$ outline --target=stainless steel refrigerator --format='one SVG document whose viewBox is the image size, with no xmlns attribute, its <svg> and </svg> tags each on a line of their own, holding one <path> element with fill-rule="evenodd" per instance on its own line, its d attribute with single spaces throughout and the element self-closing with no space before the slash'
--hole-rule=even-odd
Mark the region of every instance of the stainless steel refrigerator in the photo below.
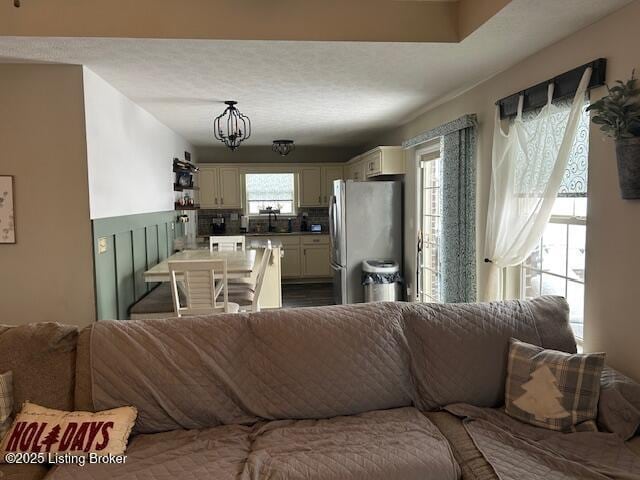
<svg viewBox="0 0 640 480">
<path fill-rule="evenodd" d="M 393 260 L 402 266 L 402 183 L 397 181 L 377 181 L 363 182 L 336 180 L 333 185 L 333 193 L 329 207 L 331 247 L 331 266 L 334 278 L 334 300 L 336 304 L 347 304 L 363 302 L 364 297 L 361 283 L 362 261 L 368 259 L 376 259 Z"/>
</svg>

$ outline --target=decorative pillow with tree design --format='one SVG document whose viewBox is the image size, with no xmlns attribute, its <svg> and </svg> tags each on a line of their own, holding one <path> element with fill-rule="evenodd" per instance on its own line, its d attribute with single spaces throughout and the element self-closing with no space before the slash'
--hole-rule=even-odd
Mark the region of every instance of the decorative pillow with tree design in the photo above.
<svg viewBox="0 0 640 480">
<path fill-rule="evenodd" d="M 46 408 L 26 401 L 22 409 L 5 435 L 0 446 L 0 460 L 4 463 L 7 453 L 41 453 L 42 463 L 46 463 L 51 455 L 60 455 L 67 454 L 86 457 L 90 454 L 101 456 L 119 456 L 124 454 L 129 436 L 137 416 L 137 410 L 133 407 L 123 407 L 94 413 L 90 412 L 69 412 Z"/>
<path fill-rule="evenodd" d="M 605 359 L 605 353 L 572 354 L 546 349 L 525 343 L 511 338 L 509 353 L 505 403 L 506 413 L 515 418 L 536 426 L 563 432 L 590 431 L 597 431 L 596 421 L 600 391 L 600 379 Z"/>
</svg>

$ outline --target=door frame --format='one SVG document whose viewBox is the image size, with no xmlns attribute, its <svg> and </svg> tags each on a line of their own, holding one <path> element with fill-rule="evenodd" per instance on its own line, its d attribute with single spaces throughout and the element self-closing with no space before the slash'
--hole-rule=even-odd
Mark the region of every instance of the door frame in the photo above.
<svg viewBox="0 0 640 480">
<path fill-rule="evenodd" d="M 414 220 L 415 228 L 413 234 L 414 241 L 416 244 L 415 272 L 414 272 L 416 279 L 415 300 L 421 302 L 423 298 L 423 259 L 421 247 L 422 243 L 422 234 L 424 214 L 423 210 L 424 202 L 424 182 L 423 161 L 434 160 L 442 157 L 442 137 L 438 138 L 430 141 L 425 145 L 420 148 L 415 150 L 415 169 L 417 194 L 415 198 L 415 216 Z M 423 159 L 425 157 L 432 157 L 434 158 Z M 434 157 L 437 152 L 438 156 Z"/>
</svg>

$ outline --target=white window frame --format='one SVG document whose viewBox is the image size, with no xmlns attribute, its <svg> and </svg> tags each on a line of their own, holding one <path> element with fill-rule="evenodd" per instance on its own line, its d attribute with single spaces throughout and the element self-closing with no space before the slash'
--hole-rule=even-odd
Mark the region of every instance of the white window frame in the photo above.
<svg viewBox="0 0 640 480">
<path fill-rule="evenodd" d="M 424 220 L 426 215 L 424 211 L 424 203 L 425 187 L 424 183 L 425 171 L 425 165 L 427 162 L 438 161 L 442 162 L 441 147 L 441 138 L 428 146 L 416 151 L 416 156 L 418 179 L 417 185 L 419 193 L 417 201 L 417 227 L 418 233 L 421 237 L 422 242 L 424 238 Z M 433 303 L 438 303 L 443 302 L 441 298 L 434 298 L 424 292 L 425 269 L 435 273 L 437 278 L 441 278 L 441 273 L 440 268 L 434 271 L 431 267 L 427 267 L 424 262 L 424 252 L 426 247 L 423 243 L 418 268 L 419 268 L 419 279 L 417 287 L 417 300 L 421 302 L 427 301 Z M 442 183 L 438 187 L 442 193 Z M 440 214 L 440 226 L 441 228 L 442 217 Z M 440 227 L 440 234 L 443 232 Z"/>
<path fill-rule="evenodd" d="M 567 228 L 567 240 L 566 245 L 567 251 L 565 256 L 566 266 L 565 265 L 566 276 L 536 268 L 532 268 L 522 264 L 518 267 L 519 277 L 519 298 L 526 298 L 525 291 L 526 282 L 525 281 L 525 275 L 528 271 L 547 275 L 564 280 L 565 284 L 565 292 L 567 292 L 569 281 L 580 284 L 585 288 L 585 281 L 578 280 L 573 277 L 569 277 L 568 273 L 569 253 L 568 255 L 569 245 L 569 228 Z M 564 225 L 575 225 L 587 227 L 587 217 L 572 215 L 552 215 L 548 223 L 552 223 Z M 584 338 L 576 336 L 577 343 L 581 345 Z M 584 316 L 583 318 L 583 330 L 584 328 Z M 585 261 L 585 270 L 586 268 L 586 259 Z"/>
<path fill-rule="evenodd" d="M 249 207 L 248 197 L 246 189 L 246 174 L 289 174 L 293 175 L 293 202 L 292 213 L 278 214 L 278 218 L 286 219 L 291 218 L 296 218 L 298 214 L 298 206 L 299 202 L 298 195 L 298 171 L 294 169 L 278 168 L 262 168 L 256 167 L 244 171 L 241 176 L 243 200 L 242 201 L 244 214 L 250 218 L 267 218 L 269 214 L 251 214 Z"/>
</svg>

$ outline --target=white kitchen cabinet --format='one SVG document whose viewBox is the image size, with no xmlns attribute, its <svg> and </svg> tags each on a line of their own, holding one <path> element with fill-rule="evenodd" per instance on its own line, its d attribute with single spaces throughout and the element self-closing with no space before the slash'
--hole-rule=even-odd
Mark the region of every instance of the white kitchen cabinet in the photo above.
<svg viewBox="0 0 640 480">
<path fill-rule="evenodd" d="M 342 166 L 333 165 L 325 167 L 304 167 L 299 170 L 299 207 L 321 207 L 328 206 L 329 199 L 333 192 L 333 182 L 338 179 L 342 179 L 344 174 L 344 170 Z"/>
<path fill-rule="evenodd" d="M 226 167 L 221 167 L 218 174 L 219 182 L 219 188 L 220 204 L 222 208 L 242 208 L 240 173 L 238 168 Z"/>
<path fill-rule="evenodd" d="M 329 204 L 329 199 L 333 193 L 333 181 L 343 179 L 344 170 L 342 166 L 332 166 L 328 167 L 322 167 L 322 178 L 324 190 L 323 193 L 323 205 L 326 206 Z"/>
<path fill-rule="evenodd" d="M 322 167 L 305 167 L 299 169 L 299 178 L 298 182 L 299 188 L 299 207 L 317 207 L 323 205 L 323 198 L 322 171 Z"/>
<path fill-rule="evenodd" d="M 283 279 L 290 279 L 299 278 L 301 275 L 300 254 L 301 250 L 299 246 L 283 245 L 283 256 L 281 260 L 281 274 Z"/>
<path fill-rule="evenodd" d="M 199 197 L 199 201 L 201 208 L 214 209 L 235 209 L 242 208 L 241 193 L 240 172 L 238 168 L 230 167 L 219 167 L 201 166 L 198 175 Z"/>
<path fill-rule="evenodd" d="M 362 155 L 362 160 L 365 164 L 366 174 L 367 178 L 383 175 L 396 175 L 405 173 L 404 160 L 404 152 L 402 147 L 382 146 L 374 149 Z"/>
<path fill-rule="evenodd" d="M 330 266 L 330 241 L 328 235 L 311 235 L 285 234 L 264 237 L 265 240 L 269 239 L 273 241 L 278 241 L 282 243 L 282 250 L 283 254 L 280 265 L 281 277 L 289 280 L 313 278 L 329 278 L 332 274 Z"/>
<path fill-rule="evenodd" d="M 322 277 L 331 277 L 330 258 L 330 245 L 302 245 L 302 277 L 311 277 L 315 278 Z"/>
<path fill-rule="evenodd" d="M 362 181 L 366 180 L 366 166 L 365 162 L 361 160 L 349 165 L 349 174 L 348 178 L 355 181 Z"/>
<path fill-rule="evenodd" d="M 217 204 L 218 200 L 217 196 L 218 180 L 218 168 L 207 168 L 201 167 L 198 175 L 199 197 L 199 201 L 201 208 L 217 208 Z"/>
</svg>

